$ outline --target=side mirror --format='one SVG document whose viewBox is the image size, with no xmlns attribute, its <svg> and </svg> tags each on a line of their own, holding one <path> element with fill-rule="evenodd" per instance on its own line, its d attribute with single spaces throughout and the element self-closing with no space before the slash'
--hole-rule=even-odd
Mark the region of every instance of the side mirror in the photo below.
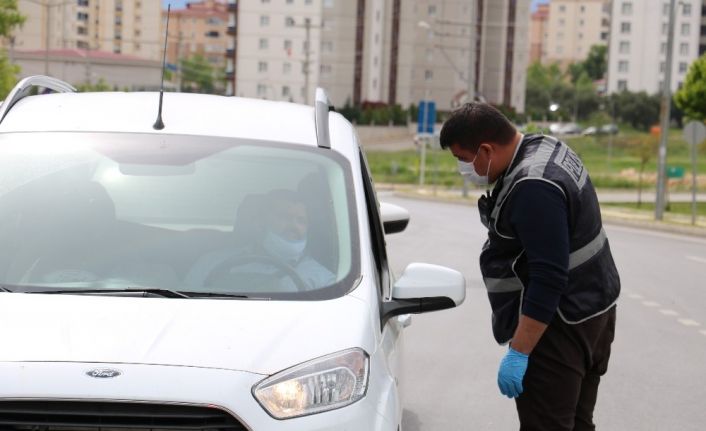
<svg viewBox="0 0 706 431">
<path fill-rule="evenodd" d="M 399 233 L 405 230 L 410 220 L 410 214 L 405 208 L 392 204 L 381 202 L 380 207 L 385 234 Z"/>
<path fill-rule="evenodd" d="M 382 310 L 382 318 L 383 324 L 388 319 L 394 316 L 404 314 L 416 314 L 453 308 L 462 304 L 465 299 L 465 279 L 460 272 L 441 266 L 422 263 L 412 263 L 405 270 L 402 275 L 393 286 L 391 301 L 383 303 Z"/>
</svg>

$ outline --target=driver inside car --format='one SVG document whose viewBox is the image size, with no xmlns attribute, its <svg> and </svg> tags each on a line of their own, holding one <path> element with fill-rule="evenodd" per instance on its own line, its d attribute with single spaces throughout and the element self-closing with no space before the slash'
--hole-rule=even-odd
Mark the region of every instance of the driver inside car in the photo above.
<svg viewBox="0 0 706 431">
<path fill-rule="evenodd" d="M 318 289 L 335 283 L 335 275 L 309 255 L 309 218 L 306 204 L 299 193 L 291 190 L 278 189 L 270 192 L 266 195 L 252 230 L 256 233 L 254 243 L 244 244 L 236 238 L 232 248 L 209 253 L 201 257 L 187 274 L 185 281 L 186 285 L 196 289 L 208 287 L 212 285 L 227 286 L 230 280 L 246 280 L 242 274 L 259 274 L 270 280 L 275 280 L 275 287 L 278 291 L 287 292 Z M 257 290 L 257 286 L 231 286 L 238 290 Z"/>
</svg>

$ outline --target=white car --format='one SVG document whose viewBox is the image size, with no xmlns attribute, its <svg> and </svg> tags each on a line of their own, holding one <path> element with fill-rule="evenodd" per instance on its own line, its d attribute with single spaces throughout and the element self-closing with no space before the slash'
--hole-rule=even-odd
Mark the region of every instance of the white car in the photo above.
<svg viewBox="0 0 706 431">
<path fill-rule="evenodd" d="M 413 262 L 396 281 L 388 268 L 384 234 L 403 231 L 410 217 L 403 208 L 378 203 L 354 128 L 341 115 L 330 111 L 325 92 L 317 89 L 316 106 L 190 94 L 163 94 L 163 126 L 157 121 L 159 93 L 73 93 L 71 86 L 49 77 L 32 77 L 21 81 L 0 107 L 0 413 L 0 429 L 5 430 L 376 430 L 392 431 L 401 429 L 402 403 L 401 342 L 411 314 L 453 308 L 465 299 L 465 282 L 459 271 Z M 33 86 L 51 89 L 56 93 L 28 96 Z"/>
</svg>

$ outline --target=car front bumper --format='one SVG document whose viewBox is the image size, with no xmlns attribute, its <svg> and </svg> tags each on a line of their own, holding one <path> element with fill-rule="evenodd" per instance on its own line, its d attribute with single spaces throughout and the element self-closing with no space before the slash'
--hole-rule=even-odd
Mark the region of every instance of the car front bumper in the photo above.
<svg viewBox="0 0 706 431">
<path fill-rule="evenodd" d="M 2 362 L 0 366 L 0 402 L 13 400 L 76 401 L 138 403 L 211 407 L 223 410 L 238 420 L 247 429 L 252 431 L 269 430 L 309 430 L 314 431 L 353 430 L 392 431 L 397 429 L 397 425 L 391 418 L 393 409 L 383 407 L 389 403 L 389 385 L 379 381 L 372 373 L 367 395 L 360 401 L 344 408 L 323 413 L 286 420 L 275 420 L 262 408 L 252 395 L 252 387 L 267 376 L 241 371 L 190 367 L 134 364 L 15 362 Z M 117 377 L 101 378 L 91 377 L 86 373 L 95 369 L 113 369 L 121 372 Z"/>
</svg>

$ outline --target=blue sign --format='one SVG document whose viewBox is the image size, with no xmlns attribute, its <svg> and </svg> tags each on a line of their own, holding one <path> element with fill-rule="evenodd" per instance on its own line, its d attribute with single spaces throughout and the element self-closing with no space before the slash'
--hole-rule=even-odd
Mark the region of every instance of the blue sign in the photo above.
<svg viewBox="0 0 706 431">
<path fill-rule="evenodd" d="M 436 105 L 434 101 L 425 101 L 423 100 L 419 102 L 419 106 L 417 124 L 418 122 L 417 133 L 420 134 L 426 133 L 433 134 L 436 121 Z"/>
</svg>

